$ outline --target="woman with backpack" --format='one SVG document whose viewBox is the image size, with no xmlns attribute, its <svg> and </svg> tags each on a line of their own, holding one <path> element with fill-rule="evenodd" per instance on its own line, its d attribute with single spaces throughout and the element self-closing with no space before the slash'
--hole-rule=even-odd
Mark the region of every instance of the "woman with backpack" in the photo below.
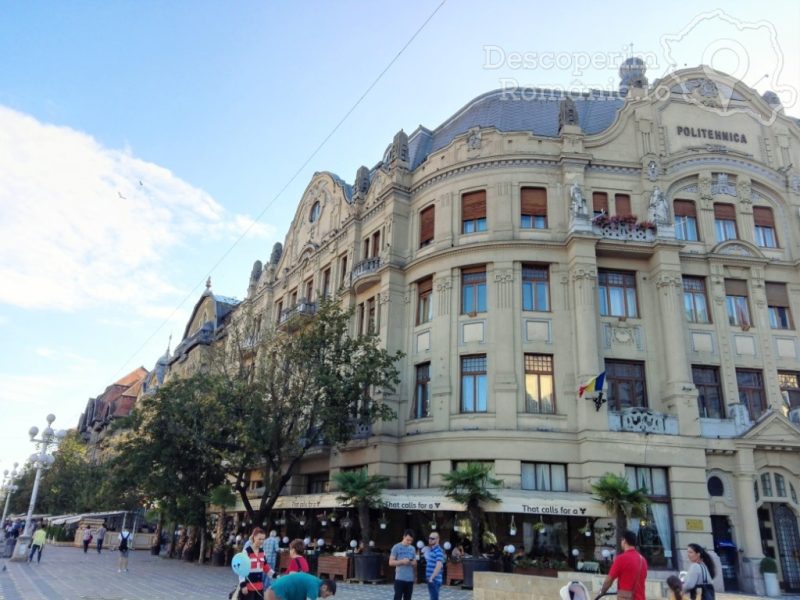
<svg viewBox="0 0 800 600">
<path fill-rule="evenodd" d="M 687 546 L 687 557 L 691 564 L 684 581 L 682 589 L 684 593 L 689 593 L 693 600 L 714 600 L 715 593 L 713 580 L 716 574 L 716 568 L 713 560 L 706 550 L 702 546 L 692 543 Z M 699 597 L 695 594 L 699 588 L 701 593 Z"/>
<path fill-rule="evenodd" d="M 120 553 L 118 568 L 118 572 L 128 572 L 128 554 L 131 547 L 132 547 L 133 537 L 129 530 L 124 527 L 122 531 L 118 536 L 118 549 Z"/>
</svg>

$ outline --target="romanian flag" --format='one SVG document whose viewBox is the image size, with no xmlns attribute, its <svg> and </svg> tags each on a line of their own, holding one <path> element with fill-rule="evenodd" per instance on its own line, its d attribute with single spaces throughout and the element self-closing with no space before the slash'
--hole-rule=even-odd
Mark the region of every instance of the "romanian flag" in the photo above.
<svg viewBox="0 0 800 600">
<path fill-rule="evenodd" d="M 605 370 L 598 375 L 592 378 L 586 385 L 580 386 L 579 391 L 579 398 L 582 398 L 586 392 L 593 392 L 597 391 L 602 392 L 605 376 Z"/>
</svg>

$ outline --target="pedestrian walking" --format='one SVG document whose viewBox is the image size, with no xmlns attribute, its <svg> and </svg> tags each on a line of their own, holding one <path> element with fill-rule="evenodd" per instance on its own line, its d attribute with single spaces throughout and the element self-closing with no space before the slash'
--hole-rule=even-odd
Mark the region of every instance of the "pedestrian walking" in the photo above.
<svg viewBox="0 0 800 600">
<path fill-rule="evenodd" d="M 88 552 L 89 545 L 91 544 L 93 538 L 92 531 L 89 525 L 87 523 L 84 527 L 82 534 L 82 539 L 84 555 Z"/>
<path fill-rule="evenodd" d="M 118 563 L 118 572 L 128 572 L 128 553 L 133 544 L 133 537 L 130 531 L 124 526 L 122 531 L 118 536 L 118 549 L 120 553 Z"/>
<path fill-rule="evenodd" d="M 276 530 L 271 530 L 268 538 L 264 542 L 263 547 L 266 560 L 271 570 L 277 572 L 277 555 L 279 547 L 279 539 Z M 235 536 L 233 541 L 235 542 Z"/>
<path fill-rule="evenodd" d="M 394 592 L 394 600 L 411 600 L 415 580 L 417 571 L 417 556 L 415 548 L 413 544 L 414 540 L 414 531 L 409 529 L 404 532 L 402 541 L 393 546 L 390 552 L 389 565 L 395 567 Z"/>
<path fill-rule="evenodd" d="M 627 530 L 623 533 L 621 544 L 623 552 L 616 557 L 596 599 L 605 594 L 611 586 L 614 580 L 618 580 L 618 589 L 617 596 L 618 600 L 645 600 L 645 583 L 647 575 L 647 563 L 643 556 L 635 549 L 637 537 L 634 532 Z"/>
<path fill-rule="evenodd" d="M 444 553 L 439 543 L 439 536 L 437 532 L 433 532 L 429 535 L 428 542 L 429 540 L 428 551 L 426 555 L 426 578 L 430 600 L 439 600 L 439 591 L 442 585 L 443 576 L 442 574 L 444 562 Z"/>
<path fill-rule="evenodd" d="M 103 546 L 104 540 L 107 530 L 104 522 L 100 527 L 97 532 L 97 553 L 100 554 Z"/>
<path fill-rule="evenodd" d="M 261 600 L 264 596 L 264 592 L 271 584 L 271 577 L 274 573 L 266 560 L 265 553 L 263 547 L 266 535 L 263 529 L 257 527 L 252 530 L 250 538 L 245 542 L 243 552 L 247 554 L 251 565 L 246 577 L 240 577 L 240 583 L 239 600 Z"/>
<path fill-rule="evenodd" d="M 28 562 L 32 562 L 34 554 L 38 552 L 37 560 L 37 564 L 40 563 L 43 548 L 46 542 L 46 531 L 41 525 L 33 535 L 30 553 L 28 558 Z"/>
</svg>

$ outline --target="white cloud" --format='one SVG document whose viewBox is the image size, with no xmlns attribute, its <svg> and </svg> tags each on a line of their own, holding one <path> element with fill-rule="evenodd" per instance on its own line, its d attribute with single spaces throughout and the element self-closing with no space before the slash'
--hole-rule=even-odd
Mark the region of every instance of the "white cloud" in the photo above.
<svg viewBox="0 0 800 600">
<path fill-rule="evenodd" d="M 0 302 L 37 309 L 51 308 L 68 311 L 102 305 L 156 303 L 179 292 L 162 273 L 163 264 L 195 235 L 234 240 L 253 222 L 248 216 L 228 214 L 211 196 L 174 176 L 169 170 L 133 156 L 130 150 L 106 149 L 90 136 L 68 128 L 49 125 L 10 109 L 0 106 L 0 240 Z M 274 234 L 274 227 L 257 223 L 248 231 L 248 236 L 266 237 Z"/>
<path fill-rule="evenodd" d="M 52 358 L 56 355 L 56 351 L 54 349 L 45 347 L 40 347 L 35 350 L 35 354 L 40 357 L 47 358 Z"/>
</svg>

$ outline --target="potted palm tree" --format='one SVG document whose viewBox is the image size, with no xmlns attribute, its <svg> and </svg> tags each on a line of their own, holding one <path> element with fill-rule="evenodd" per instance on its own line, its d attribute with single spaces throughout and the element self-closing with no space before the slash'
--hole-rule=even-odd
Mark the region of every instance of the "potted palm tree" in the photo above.
<svg viewBox="0 0 800 600">
<path fill-rule="evenodd" d="M 212 553 L 212 564 L 216 566 L 222 566 L 226 564 L 226 548 L 224 536 L 226 516 L 226 509 L 235 505 L 236 501 L 236 496 L 228 485 L 220 485 L 212 490 L 209 498 L 210 504 L 220 507 L 220 512 L 217 519 L 214 534 L 214 539 Z"/>
<path fill-rule="evenodd" d="M 492 490 L 502 487 L 503 481 L 492 477 L 491 473 L 492 465 L 480 463 L 470 463 L 466 466 L 455 470 L 443 476 L 443 483 L 441 487 L 445 495 L 455 501 L 465 505 L 471 527 L 472 557 L 463 559 L 464 577 L 462 587 L 472 589 L 473 573 L 477 571 L 491 571 L 492 559 L 481 557 L 481 529 L 484 510 L 483 505 L 488 502 L 501 502 L 501 500 Z"/>
<path fill-rule="evenodd" d="M 623 533 L 627 528 L 627 519 L 633 517 L 647 517 L 647 508 L 650 503 L 646 490 L 642 488 L 631 490 L 626 478 L 610 472 L 601 476 L 592 486 L 592 490 L 596 497 L 606 508 L 610 514 L 614 516 L 616 525 L 616 537 L 617 547 L 619 547 Z"/>
<path fill-rule="evenodd" d="M 337 500 L 356 509 L 358 516 L 363 552 L 354 556 L 355 578 L 364 581 L 375 581 L 380 579 L 381 566 L 383 558 L 381 554 L 373 552 L 370 544 L 371 534 L 370 509 L 378 509 L 383 507 L 382 491 L 386 488 L 390 478 L 380 475 L 368 475 L 365 468 L 353 471 L 341 471 L 332 478 L 339 493 Z"/>
</svg>

